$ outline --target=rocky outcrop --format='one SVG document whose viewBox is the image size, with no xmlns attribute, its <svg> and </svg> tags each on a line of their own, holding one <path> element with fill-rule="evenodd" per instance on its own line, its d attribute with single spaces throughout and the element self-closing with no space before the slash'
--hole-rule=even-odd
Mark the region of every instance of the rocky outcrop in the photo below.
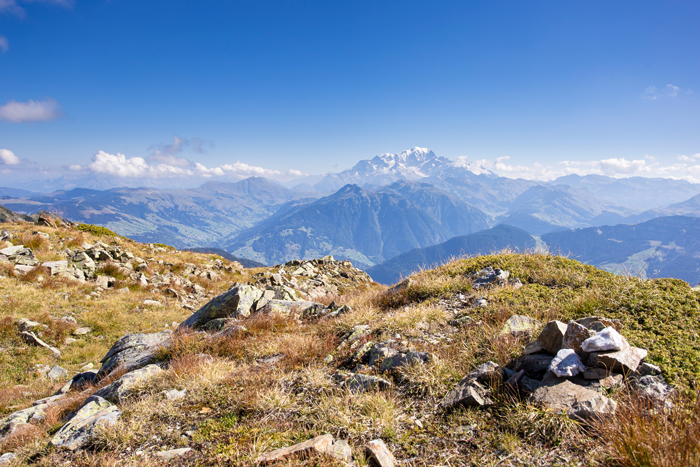
<svg viewBox="0 0 700 467">
<path fill-rule="evenodd" d="M 110 374 L 115 370 L 119 369 L 127 373 L 150 363 L 161 349 L 168 346 L 170 342 L 171 335 L 171 331 L 162 331 L 164 332 L 149 334 L 128 334 L 119 339 L 112 347 L 101 361 L 102 365 L 97 375 L 101 378 Z"/>
<path fill-rule="evenodd" d="M 93 394 L 114 403 L 118 403 L 125 399 L 133 393 L 135 389 L 143 385 L 163 371 L 158 365 L 151 364 L 142 368 L 134 370 L 122 376 L 108 385 Z"/>
<path fill-rule="evenodd" d="M 50 442 L 53 446 L 73 451 L 77 449 L 82 448 L 89 444 L 100 428 L 107 427 L 114 424 L 121 415 L 121 411 L 115 406 L 109 402 L 98 396 L 91 396 L 86 402 L 75 414 L 52 438 Z"/>
<path fill-rule="evenodd" d="M 369 284 L 373 282 L 368 274 L 361 270 L 353 267 L 350 261 L 336 261 L 331 255 L 312 260 L 296 260 L 274 266 L 267 271 L 253 276 L 254 285 L 261 287 L 274 286 L 284 286 L 294 289 L 301 297 L 311 301 L 327 296 L 334 297 L 349 289 L 365 284 Z"/>
</svg>

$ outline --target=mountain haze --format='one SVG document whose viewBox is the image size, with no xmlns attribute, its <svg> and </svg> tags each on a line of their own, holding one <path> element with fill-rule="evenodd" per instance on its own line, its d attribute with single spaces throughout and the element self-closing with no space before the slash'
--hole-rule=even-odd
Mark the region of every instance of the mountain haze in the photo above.
<svg viewBox="0 0 700 467">
<path fill-rule="evenodd" d="M 443 243 L 424 248 L 418 248 L 405 252 L 366 270 L 375 281 L 385 284 L 393 284 L 417 271 L 423 268 L 433 268 L 457 257 L 481 255 L 494 253 L 506 248 L 510 248 L 522 251 L 536 248 L 536 242 L 530 234 L 521 229 L 506 225 L 500 225 L 491 229 L 453 238 Z"/>
<path fill-rule="evenodd" d="M 349 259 L 358 264 L 367 267 L 413 248 L 433 245 L 454 236 L 481 230 L 489 226 L 491 220 L 483 212 L 444 193 L 429 185 L 400 182 L 376 191 L 365 190 L 355 185 L 348 185 L 332 195 L 273 216 L 255 227 L 234 236 L 223 247 L 235 255 L 271 264 L 284 262 L 291 259 L 323 256 L 327 254 Z"/>
</svg>

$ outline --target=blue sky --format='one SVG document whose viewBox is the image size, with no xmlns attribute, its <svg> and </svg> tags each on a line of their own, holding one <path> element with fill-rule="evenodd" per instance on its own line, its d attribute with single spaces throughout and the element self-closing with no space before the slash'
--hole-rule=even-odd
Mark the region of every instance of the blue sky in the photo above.
<svg viewBox="0 0 700 467">
<path fill-rule="evenodd" d="M 250 171 L 249 166 L 308 173 L 338 171 L 377 154 L 423 146 L 451 159 L 467 156 L 505 175 L 544 179 L 568 172 L 681 177 L 700 182 L 700 3 L 691 1 L 459 1 L 451 2 L 379 1 L 270 1 L 0 0 L 0 158 L 6 179 L 21 170 L 89 169 L 100 153 L 118 175 L 121 163 L 138 172 L 139 165 L 186 168 L 197 162 L 209 170 L 226 164 Z"/>
</svg>

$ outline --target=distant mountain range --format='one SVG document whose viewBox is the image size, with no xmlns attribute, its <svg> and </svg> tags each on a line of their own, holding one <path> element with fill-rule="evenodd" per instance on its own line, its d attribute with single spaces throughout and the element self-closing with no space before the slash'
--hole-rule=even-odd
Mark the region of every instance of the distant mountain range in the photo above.
<svg viewBox="0 0 700 467">
<path fill-rule="evenodd" d="M 0 199 L 0 203 L 16 212 L 31 214 L 43 210 L 54 212 L 72 221 L 103 225 L 121 234 L 142 242 L 156 242 L 169 244 L 180 248 L 218 245 L 227 236 L 252 226 L 278 211 L 285 203 L 303 198 L 305 194 L 293 191 L 263 178 L 250 178 L 236 183 L 209 182 L 196 189 L 164 190 L 149 188 L 118 188 L 102 191 L 80 188 L 24 198 Z"/>
<path fill-rule="evenodd" d="M 573 258 L 619 274 L 628 274 L 645 278 L 672 277 L 682 279 L 693 285 L 700 283 L 700 217 L 672 216 L 658 218 L 635 225 L 626 225 L 604 226 L 558 232 L 543 235 L 542 239 L 553 252 L 568 254 Z"/>
<path fill-rule="evenodd" d="M 45 191 L 50 187 L 67 186 L 74 188 L 42 194 L 17 188 L 0 188 L 0 204 L 22 214 L 34 214 L 42 210 L 56 213 L 70 220 L 101 225 L 142 242 L 160 242 L 183 248 L 221 248 L 240 257 L 267 264 L 328 254 L 351 260 L 361 267 L 371 268 L 411 250 L 435 246 L 454 238 L 476 233 L 500 224 L 507 224 L 537 236 L 602 225 L 636 224 L 660 217 L 678 216 L 700 217 L 700 185 L 676 180 L 635 177 L 620 179 L 596 175 L 580 176 L 572 175 L 545 182 L 500 177 L 477 163 L 462 158 L 453 161 L 424 148 L 414 148 L 397 154 L 383 154 L 359 162 L 351 168 L 338 173 L 301 178 L 283 185 L 263 178 L 251 178 L 233 183 L 212 180 L 194 188 L 168 189 L 154 187 L 95 189 L 121 182 L 133 184 L 138 181 L 93 174 L 72 174 L 27 186 L 30 190 Z M 425 260 L 435 257 L 433 252 L 428 252 Z"/>
<path fill-rule="evenodd" d="M 339 258 L 349 259 L 361 267 L 368 267 L 412 248 L 430 246 L 455 236 L 482 230 L 490 226 L 491 219 L 483 212 L 437 189 L 429 184 L 401 181 L 375 191 L 365 190 L 356 185 L 347 185 L 333 195 L 276 214 L 252 228 L 237 234 L 223 243 L 223 247 L 234 254 L 270 264 L 281 263 L 296 258 L 309 258 L 331 254 Z"/>
</svg>

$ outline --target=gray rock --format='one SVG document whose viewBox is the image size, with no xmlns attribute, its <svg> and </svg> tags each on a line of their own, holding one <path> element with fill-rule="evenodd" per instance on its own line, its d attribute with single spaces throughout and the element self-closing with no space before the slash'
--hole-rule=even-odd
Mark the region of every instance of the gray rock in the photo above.
<svg viewBox="0 0 700 467">
<path fill-rule="evenodd" d="M 18 458 L 17 457 L 14 453 L 12 453 L 11 451 L 0 456 L 0 465 L 4 465 L 9 464 Z"/>
<path fill-rule="evenodd" d="M 625 342 L 622 336 L 612 327 L 606 327 L 599 332 L 585 340 L 582 344 L 582 351 L 590 353 L 592 352 L 609 351 L 618 351 L 623 349 Z"/>
<path fill-rule="evenodd" d="M 53 276 L 58 274 L 68 269 L 68 260 L 63 260 L 59 261 L 50 261 L 44 262 L 40 265 L 49 269 L 51 275 Z"/>
<path fill-rule="evenodd" d="M 610 373 L 605 368 L 591 367 L 586 367 L 583 375 L 586 380 L 601 380 L 607 377 Z"/>
<path fill-rule="evenodd" d="M 355 373 L 343 381 L 342 385 L 353 392 L 360 392 L 376 388 L 381 389 L 385 389 L 392 386 L 390 382 L 382 378 L 377 377 L 360 373 Z"/>
<path fill-rule="evenodd" d="M 205 323 L 214 319 L 221 318 L 237 318 L 250 316 L 252 305 L 262 296 L 263 291 L 255 287 L 247 285 L 238 285 L 221 294 L 213 299 L 193 314 L 178 327 L 179 330 L 194 329 L 198 329 Z"/>
<path fill-rule="evenodd" d="M 32 422 L 39 422 L 43 421 L 47 410 L 50 405 L 46 403 L 32 406 L 15 412 L 0 420 L 0 438 L 15 432 L 19 426 Z"/>
<path fill-rule="evenodd" d="M 424 364 L 429 362 L 433 357 L 427 352 L 418 352 L 410 351 L 405 353 L 401 353 L 384 359 L 380 365 L 380 371 L 386 372 L 395 370 L 413 364 Z"/>
<path fill-rule="evenodd" d="M 576 320 L 576 322 L 584 326 L 590 330 L 598 332 L 602 330 L 607 327 L 613 327 L 616 331 L 620 332 L 622 327 L 622 321 L 618 319 L 609 319 L 597 316 L 593 316 L 591 317 L 587 317 Z"/>
<path fill-rule="evenodd" d="M 594 417 L 614 413 L 616 406 L 616 402 L 606 397 L 599 392 L 579 385 L 565 379 L 560 379 L 554 384 L 545 384 L 534 391 L 529 399 L 532 404 L 544 406 L 553 411 L 567 414 L 570 418 L 583 421 L 588 420 Z"/>
<path fill-rule="evenodd" d="M 499 335 L 505 335 L 509 334 L 515 337 L 528 337 L 533 334 L 538 324 L 537 320 L 535 320 L 529 317 L 520 315 L 513 315 L 506 321 Z"/>
<path fill-rule="evenodd" d="M 163 393 L 166 399 L 172 401 L 181 399 L 185 397 L 188 390 L 184 389 L 180 390 L 172 389 L 167 391 Z"/>
<path fill-rule="evenodd" d="M 552 356 L 545 354 L 533 354 L 529 355 L 520 356 L 515 362 L 514 369 L 516 371 L 524 370 L 527 376 L 534 379 L 541 379 L 547 371 L 553 359 Z"/>
<path fill-rule="evenodd" d="M 24 249 L 24 245 L 14 245 L 16 246 L 11 246 L 6 248 L 0 249 L 0 253 L 4 256 L 9 258 L 13 257 L 19 252 Z"/>
<path fill-rule="evenodd" d="M 128 397 L 133 394 L 135 390 L 143 385 L 163 371 L 158 365 L 151 364 L 142 368 L 134 370 L 122 376 L 110 384 L 94 393 L 94 395 L 114 403 L 120 403 Z"/>
<path fill-rule="evenodd" d="M 26 319 L 27 318 L 21 318 L 17 320 L 16 324 L 20 332 L 29 331 L 30 331 L 39 326 L 40 326 L 40 323 Z"/>
<path fill-rule="evenodd" d="M 97 384 L 98 380 L 98 370 L 89 370 L 78 374 L 73 377 L 71 381 L 71 385 L 68 390 L 73 389 L 81 391 L 89 387 L 89 386 Z"/>
<path fill-rule="evenodd" d="M 495 363 L 490 361 L 481 365 L 467 375 L 461 380 L 457 384 L 452 390 L 445 395 L 439 405 L 443 409 L 450 409 L 460 405 L 467 406 L 483 406 L 492 405 L 493 403 L 489 397 L 490 391 L 489 386 L 498 383 L 502 378 L 502 369 Z"/>
<path fill-rule="evenodd" d="M 488 302 L 485 298 L 481 297 L 482 298 L 477 298 L 470 306 L 470 308 L 482 308 L 488 306 Z"/>
<path fill-rule="evenodd" d="M 98 373 L 100 378 L 110 374 L 113 371 L 120 368 L 128 372 L 146 365 L 150 363 L 161 349 L 170 345 L 171 331 L 162 331 L 164 332 L 149 334 L 128 334 L 119 339 L 112 347 L 101 361 L 102 366 Z"/>
<path fill-rule="evenodd" d="M 93 277 L 97 268 L 96 264 L 93 259 L 84 252 L 79 252 L 74 255 L 70 260 L 71 265 L 75 268 L 82 271 L 87 277 Z"/>
<path fill-rule="evenodd" d="M 477 289 L 491 287 L 495 285 L 505 285 L 510 275 L 510 272 L 499 269 L 495 269 L 491 267 L 488 267 L 476 273 L 473 276 L 472 288 Z"/>
<path fill-rule="evenodd" d="M 333 444 L 330 449 L 326 451 L 326 453 L 346 464 L 350 463 L 352 460 L 352 449 L 350 445 L 344 440 L 335 440 Z"/>
<path fill-rule="evenodd" d="M 545 350 L 540 342 L 541 341 L 536 340 L 527 344 L 523 350 L 523 355 L 527 355 L 539 353 L 545 351 Z"/>
<path fill-rule="evenodd" d="M 573 349 L 581 358 L 588 358 L 588 353 L 582 350 L 582 343 L 591 337 L 596 334 L 584 326 L 572 320 L 568 324 L 565 334 L 562 341 L 562 349 Z"/>
<path fill-rule="evenodd" d="M 550 321 L 545 326 L 539 335 L 537 339 L 543 349 L 554 356 L 562 347 L 562 342 L 567 328 L 566 324 L 559 321 Z"/>
<path fill-rule="evenodd" d="M 103 275 L 101 275 L 96 278 L 96 284 L 101 287 L 106 289 L 107 288 L 111 287 L 116 283 L 116 279 L 114 277 Z"/>
<path fill-rule="evenodd" d="M 56 365 L 51 368 L 51 370 L 45 375 L 50 379 L 56 381 L 64 379 L 68 374 L 67 370 L 57 365 Z"/>
<path fill-rule="evenodd" d="M 35 345 L 46 348 L 50 351 L 53 357 L 59 359 L 61 358 L 61 352 L 56 348 L 49 345 L 42 340 L 38 337 L 32 332 L 28 331 L 20 332 L 20 334 L 25 341 L 30 344 Z"/>
<path fill-rule="evenodd" d="M 627 347 L 620 351 L 614 352 L 590 353 L 589 365 L 608 369 L 608 370 L 626 374 L 636 371 L 640 363 L 647 355 L 647 350 L 635 347 Z"/>
<path fill-rule="evenodd" d="M 256 461 L 257 464 L 273 464 L 273 463 L 289 461 L 300 458 L 307 458 L 311 455 L 327 454 L 332 448 L 333 442 L 333 435 L 326 434 L 295 445 L 278 449 L 261 455 Z"/>
<path fill-rule="evenodd" d="M 399 352 L 392 348 L 387 345 L 379 344 L 371 344 L 369 348 L 369 358 L 367 362 L 370 367 L 382 362 L 385 359 L 390 358 L 396 356 Z M 367 345 L 372 343 L 368 342 L 359 349 L 361 350 L 367 347 Z M 364 354 L 361 359 L 364 360 Z M 359 356 L 359 352 L 355 355 Z"/>
<path fill-rule="evenodd" d="M 295 301 L 271 299 L 267 303 L 262 309 L 261 311 L 265 313 L 275 314 L 283 316 L 293 315 L 303 317 L 309 317 L 321 314 L 323 311 L 327 311 L 327 307 L 320 303 L 305 301 Z"/>
<path fill-rule="evenodd" d="M 92 328 L 88 327 L 81 327 L 76 329 L 75 329 L 72 334 L 78 336 L 85 335 L 91 332 L 92 332 Z"/>
<path fill-rule="evenodd" d="M 636 371 L 638 375 L 643 376 L 661 376 L 662 374 L 660 367 L 647 362 L 642 362 L 638 367 Z"/>
<path fill-rule="evenodd" d="M 186 448 L 181 448 L 163 451 L 154 452 L 154 456 L 160 459 L 165 461 L 169 461 L 182 456 L 188 453 L 193 450 L 188 447 Z"/>
<path fill-rule="evenodd" d="M 675 392 L 674 388 L 666 383 L 665 379 L 661 376 L 645 375 L 647 376 L 636 377 L 630 378 L 630 386 L 641 396 L 662 404 L 668 407 L 672 406 L 672 405 L 669 399 Z"/>
<path fill-rule="evenodd" d="M 521 370 L 516 373 L 510 376 L 506 381 L 505 385 L 522 394 L 530 394 L 533 392 L 541 385 L 539 381 L 528 378 L 525 374 L 524 370 Z"/>
<path fill-rule="evenodd" d="M 573 349 L 561 349 L 550 363 L 548 369 L 558 377 L 571 377 L 584 372 L 584 367 L 580 358 Z"/>
<path fill-rule="evenodd" d="M 386 445 L 382 439 L 376 439 L 367 443 L 365 449 L 367 457 L 379 467 L 394 467 L 396 464 L 396 459 Z"/>
<path fill-rule="evenodd" d="M 72 451 L 84 447 L 90 443 L 100 427 L 105 427 L 113 425 L 121 415 L 121 412 L 112 404 L 98 396 L 91 396 L 86 402 L 70 420 L 55 434 L 51 440 L 51 444 L 59 448 L 67 449 Z"/>
</svg>

